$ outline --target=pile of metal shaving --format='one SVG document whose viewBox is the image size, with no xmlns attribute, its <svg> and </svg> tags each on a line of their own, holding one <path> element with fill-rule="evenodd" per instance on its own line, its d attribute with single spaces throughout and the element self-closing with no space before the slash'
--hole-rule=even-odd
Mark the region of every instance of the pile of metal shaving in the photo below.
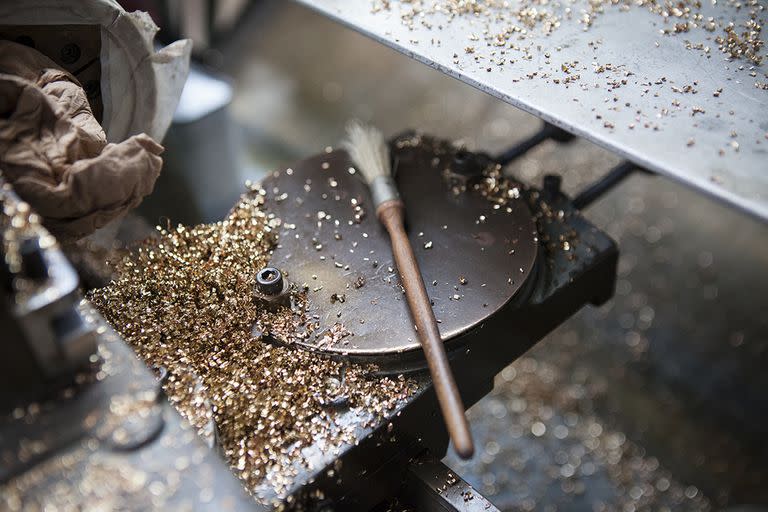
<svg viewBox="0 0 768 512">
<path fill-rule="evenodd" d="M 158 230 L 160 234 L 117 263 L 114 282 L 90 294 L 90 300 L 148 364 L 168 369 L 169 377 L 164 388 L 172 403 L 201 431 L 209 430 L 213 419 L 219 444 L 234 471 L 251 491 L 266 484 L 280 495 L 291 486 L 303 448 L 318 443 L 328 451 L 354 440 L 352 428 L 336 425 L 339 412 L 326 406 L 343 395 L 349 407 L 365 423 L 379 417 L 413 392 L 413 383 L 403 378 L 372 378 L 370 367 L 349 366 L 342 370 L 342 364 L 287 346 L 275 346 L 252 336 L 252 327 L 257 320 L 274 330 L 283 329 L 280 339 L 290 339 L 290 329 L 306 329 L 301 313 L 287 307 L 271 312 L 254 299 L 255 273 L 267 264 L 275 239 L 274 230 L 281 222 L 264 211 L 263 196 L 254 190 L 241 199 L 226 220 L 212 224 Z"/>
</svg>

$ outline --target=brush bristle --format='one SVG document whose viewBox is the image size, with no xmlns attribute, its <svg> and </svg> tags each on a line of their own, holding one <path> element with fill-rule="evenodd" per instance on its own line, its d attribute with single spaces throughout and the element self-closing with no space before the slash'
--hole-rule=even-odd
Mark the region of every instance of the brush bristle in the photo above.
<svg viewBox="0 0 768 512">
<path fill-rule="evenodd" d="M 347 126 L 347 137 L 342 144 L 359 171 L 368 183 L 372 182 L 376 177 L 390 175 L 391 171 L 389 148 L 381 131 L 372 126 L 364 125 L 358 121 L 352 121 Z"/>
</svg>

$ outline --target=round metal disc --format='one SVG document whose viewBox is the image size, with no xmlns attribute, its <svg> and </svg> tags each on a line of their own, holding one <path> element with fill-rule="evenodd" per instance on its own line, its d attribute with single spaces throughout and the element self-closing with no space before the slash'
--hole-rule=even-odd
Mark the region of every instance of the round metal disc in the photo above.
<svg viewBox="0 0 768 512">
<path fill-rule="evenodd" d="M 307 340 L 307 347 L 359 360 L 420 350 L 418 339 L 393 260 L 388 235 L 376 217 L 368 189 L 344 151 L 334 151 L 304 161 L 292 168 L 271 174 L 262 184 L 267 193 L 266 207 L 283 221 L 271 264 L 284 272 L 292 283 L 308 286 L 309 308 L 324 330 L 341 323 L 350 334 L 329 345 L 326 341 L 318 346 L 322 336 Z M 407 228 L 444 341 L 456 336 L 481 323 L 514 297 L 532 274 L 537 252 L 535 223 L 523 198 L 516 199 L 506 208 L 494 209 L 490 201 L 473 191 L 454 193 L 445 176 L 448 171 L 464 176 L 479 175 L 488 160 L 465 152 L 458 154 L 445 144 L 420 141 L 416 144 L 395 144 L 392 149 L 398 187 L 406 207 Z"/>
</svg>

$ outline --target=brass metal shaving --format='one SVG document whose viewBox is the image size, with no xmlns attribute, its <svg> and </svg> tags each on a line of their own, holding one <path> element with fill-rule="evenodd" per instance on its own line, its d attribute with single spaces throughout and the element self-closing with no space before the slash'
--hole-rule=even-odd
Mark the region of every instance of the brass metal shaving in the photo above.
<svg viewBox="0 0 768 512">
<path fill-rule="evenodd" d="M 719 49 L 725 54 L 735 59 L 742 58 L 758 66 L 762 61 L 764 41 L 761 37 L 761 26 L 760 15 L 765 7 L 757 0 L 726 0 L 724 4 L 748 10 L 750 19 L 740 26 L 729 20 L 719 20 L 701 13 L 701 0 L 682 0 L 678 1 L 662 0 L 590 0 L 586 2 L 553 2 L 549 0 L 522 0 L 518 2 L 510 2 L 506 0 L 401 0 L 397 2 L 390 0 L 372 0 L 372 12 L 390 10 L 396 5 L 403 24 L 412 29 L 417 23 L 433 28 L 425 18 L 426 14 L 444 13 L 446 22 L 462 17 L 478 21 L 482 29 L 471 40 L 479 42 L 483 39 L 489 48 L 519 49 L 525 39 L 534 31 L 549 35 L 565 23 L 580 23 L 586 31 L 605 10 L 614 7 L 622 11 L 629 11 L 633 8 L 645 8 L 670 25 L 660 31 L 664 34 L 677 34 L 700 28 L 710 32 L 721 31 L 716 39 Z M 466 54 L 476 54 L 475 45 L 466 48 Z M 501 66 L 506 59 L 490 59 Z M 500 24 L 506 27 L 501 31 L 492 29 Z"/>
<path fill-rule="evenodd" d="M 292 339 L 290 331 L 306 332 L 305 315 L 284 305 L 272 310 L 253 298 L 257 270 L 267 265 L 280 221 L 263 210 L 263 192 L 251 190 L 224 221 L 187 228 L 159 229 L 159 238 L 147 242 L 116 264 L 116 279 L 106 287 L 91 293 L 90 300 L 148 364 L 167 368 L 169 376 L 164 389 L 179 411 L 203 432 L 213 419 L 218 442 L 233 470 L 251 492 L 266 484 L 279 495 L 290 488 L 302 460 L 302 449 L 314 444 L 333 451 L 343 443 L 354 443 L 353 428 L 383 415 L 414 391 L 414 384 L 404 378 L 373 378 L 371 368 L 332 361 L 287 345 L 276 346 L 252 335 L 254 322 L 270 330 L 281 329 L 280 340 Z M 338 422 L 339 402 L 359 416 L 361 423 Z"/>
</svg>

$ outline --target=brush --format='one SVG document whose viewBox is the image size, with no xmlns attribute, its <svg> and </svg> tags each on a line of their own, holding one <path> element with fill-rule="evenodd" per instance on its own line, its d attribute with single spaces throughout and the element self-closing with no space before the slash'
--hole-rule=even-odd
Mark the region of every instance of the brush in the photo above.
<svg viewBox="0 0 768 512">
<path fill-rule="evenodd" d="M 399 195 L 392 171 L 388 146 L 382 134 L 378 129 L 352 121 L 347 128 L 347 137 L 343 145 L 370 189 L 377 216 L 389 234 L 395 263 L 401 278 L 407 301 L 428 366 L 442 413 L 456 453 L 464 459 L 470 458 L 475 451 L 464 409 L 445 351 L 444 346 L 416 258 L 405 229 L 405 206 Z"/>
</svg>

